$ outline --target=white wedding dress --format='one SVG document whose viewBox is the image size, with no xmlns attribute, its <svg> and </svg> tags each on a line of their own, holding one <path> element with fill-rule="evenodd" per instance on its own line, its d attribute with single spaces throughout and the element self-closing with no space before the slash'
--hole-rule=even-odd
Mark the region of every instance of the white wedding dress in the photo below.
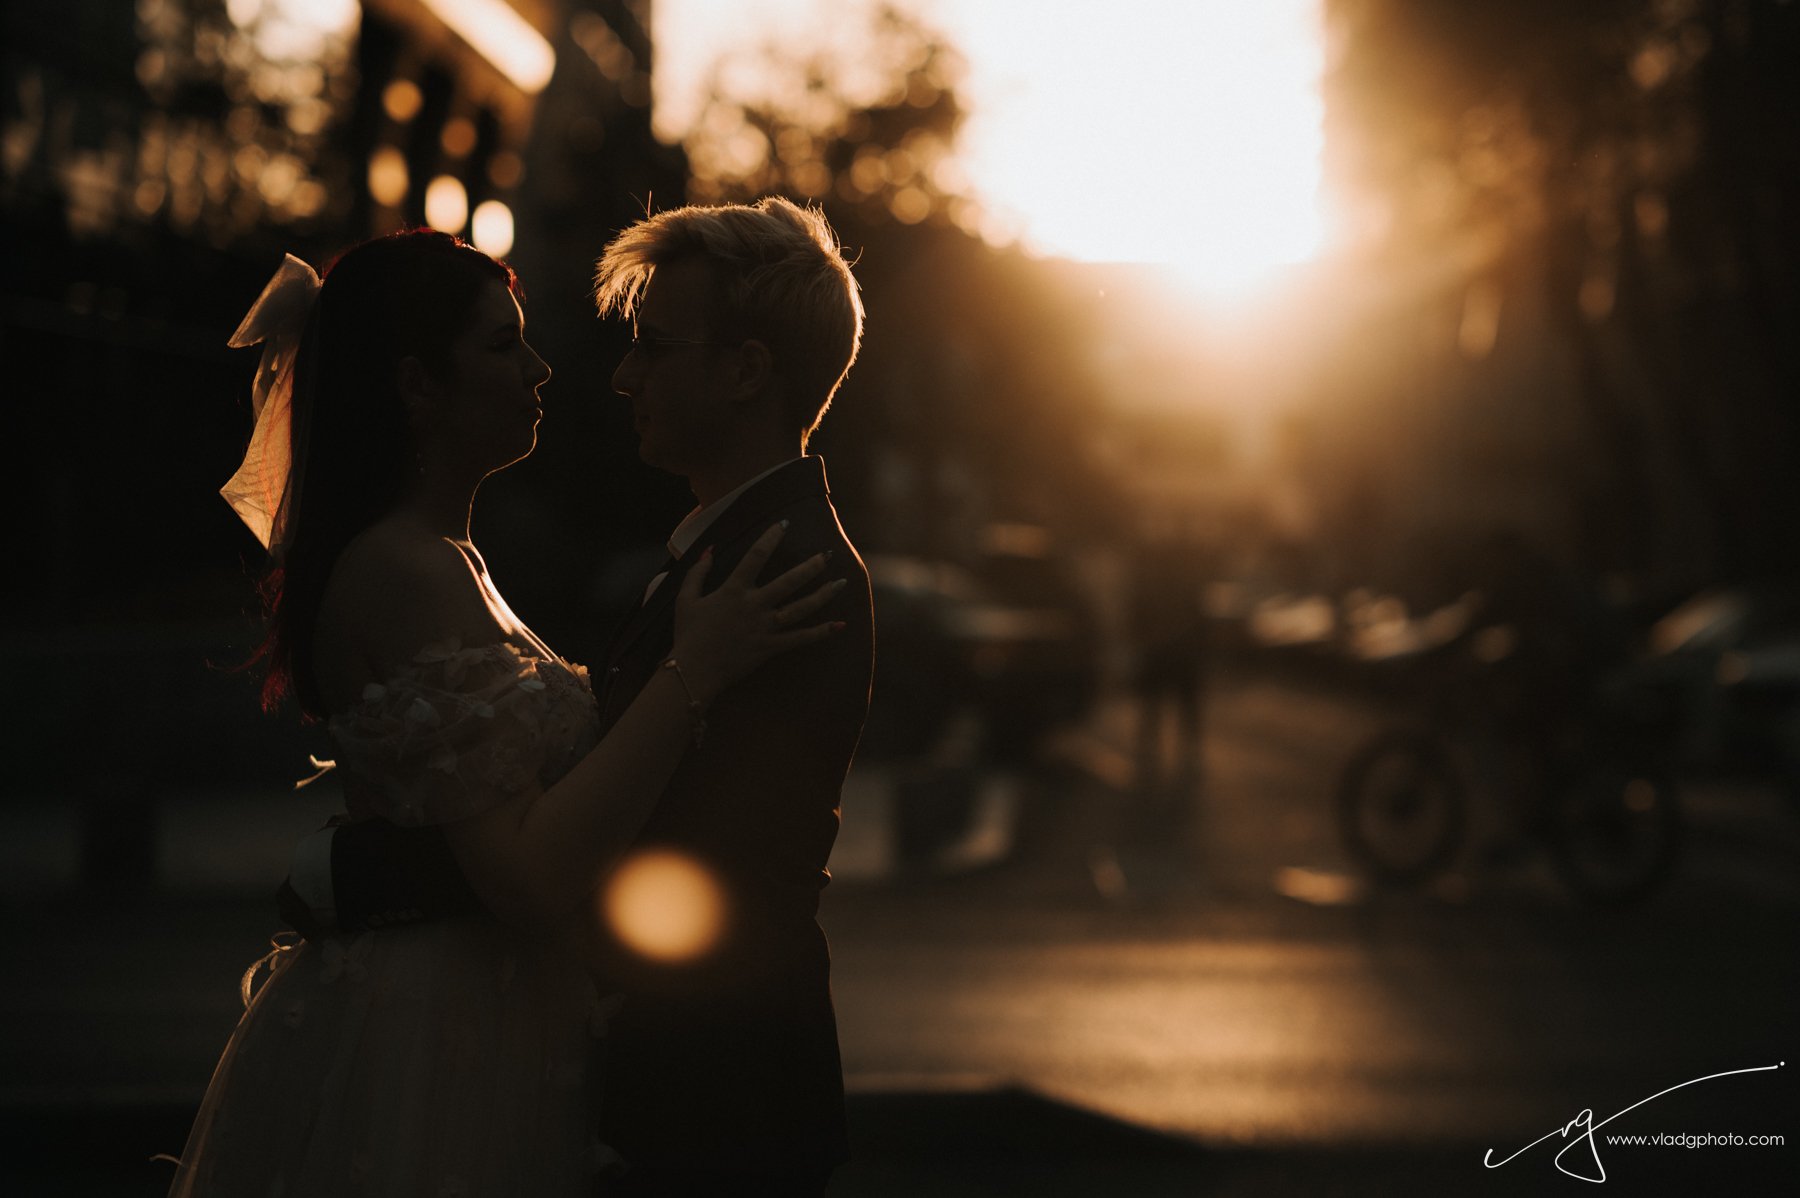
<svg viewBox="0 0 1800 1198">
<path fill-rule="evenodd" d="M 179 1198 L 494 1198 L 592 1196 L 612 1154 L 597 1140 L 591 1063 L 608 1011 L 585 965 L 576 930 L 562 940 L 537 940 L 486 917 L 427 922 L 282 948 L 224 1050 L 187 1143 L 171 1193 Z M 395 823 L 417 826 L 464 819 L 562 777 L 597 741 L 599 716 L 584 670 L 506 643 L 465 649 L 453 644 L 429 648 L 394 680 L 367 688 L 357 708 L 328 722 L 347 790 Z"/>
</svg>

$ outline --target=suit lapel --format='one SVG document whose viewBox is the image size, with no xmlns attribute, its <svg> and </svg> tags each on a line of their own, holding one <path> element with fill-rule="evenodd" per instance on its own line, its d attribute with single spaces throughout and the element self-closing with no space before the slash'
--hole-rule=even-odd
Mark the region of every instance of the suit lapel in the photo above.
<svg viewBox="0 0 1800 1198">
<path fill-rule="evenodd" d="M 616 663 L 644 635 L 657 627 L 671 608 L 687 571 L 689 562 L 693 561 L 696 554 L 690 553 L 686 559 L 676 559 L 666 568 L 666 576 L 655 590 L 623 624 L 613 638 L 608 654 L 609 663 Z"/>
<path fill-rule="evenodd" d="M 645 636 L 657 631 L 666 638 L 676 597 L 690 567 L 708 547 L 746 545 L 777 519 L 776 513 L 796 501 L 811 496 L 829 497 L 823 459 L 810 455 L 797 460 L 750 487 L 732 503 L 668 569 L 667 577 L 623 626 L 609 649 L 609 665 L 619 665 Z M 737 554 L 728 553 L 713 564 L 706 583 L 707 589 L 717 585 L 737 563 Z"/>
<path fill-rule="evenodd" d="M 778 520 L 781 510 L 810 496 L 828 497 L 828 490 L 822 458 L 807 456 L 792 462 L 747 490 L 707 528 L 684 558 L 690 561 L 707 546 L 747 546 Z M 735 567 L 738 555 L 728 553 L 725 564 Z"/>
</svg>

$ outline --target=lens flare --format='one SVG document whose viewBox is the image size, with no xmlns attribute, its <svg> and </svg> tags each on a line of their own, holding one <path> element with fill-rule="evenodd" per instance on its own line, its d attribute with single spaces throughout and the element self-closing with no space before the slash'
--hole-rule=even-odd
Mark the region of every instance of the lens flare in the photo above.
<svg viewBox="0 0 1800 1198">
<path fill-rule="evenodd" d="M 723 929 L 725 917 L 724 891 L 707 868 L 683 854 L 658 850 L 636 854 L 618 868 L 605 887 L 601 899 L 602 917 L 622 942 L 635 951 L 656 961 L 673 962 L 691 960 L 711 950 Z"/>
</svg>

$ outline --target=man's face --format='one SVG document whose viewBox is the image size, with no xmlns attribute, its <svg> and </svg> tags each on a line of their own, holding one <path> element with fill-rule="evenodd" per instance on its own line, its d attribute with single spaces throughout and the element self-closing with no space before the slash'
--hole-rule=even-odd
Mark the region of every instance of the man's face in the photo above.
<svg viewBox="0 0 1800 1198">
<path fill-rule="evenodd" d="M 645 289 L 636 317 L 637 343 L 615 370 L 612 387 L 631 401 L 642 461 L 684 477 L 713 459 L 729 434 L 733 358 L 730 345 L 714 343 L 718 334 L 709 324 L 710 302 L 717 288 L 706 265 L 700 260 L 684 260 L 657 267 Z"/>
</svg>

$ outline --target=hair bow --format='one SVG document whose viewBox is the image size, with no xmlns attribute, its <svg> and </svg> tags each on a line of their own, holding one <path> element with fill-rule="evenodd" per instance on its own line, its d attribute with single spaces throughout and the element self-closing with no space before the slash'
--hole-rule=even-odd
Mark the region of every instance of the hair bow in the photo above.
<svg viewBox="0 0 1800 1198">
<path fill-rule="evenodd" d="M 307 320 L 322 283 L 308 264 L 288 254 L 227 343 L 231 348 L 264 344 L 252 391 L 254 429 L 242 464 L 220 492 L 266 549 L 278 554 L 291 524 L 296 495 L 292 415 L 294 366 Z"/>
</svg>

